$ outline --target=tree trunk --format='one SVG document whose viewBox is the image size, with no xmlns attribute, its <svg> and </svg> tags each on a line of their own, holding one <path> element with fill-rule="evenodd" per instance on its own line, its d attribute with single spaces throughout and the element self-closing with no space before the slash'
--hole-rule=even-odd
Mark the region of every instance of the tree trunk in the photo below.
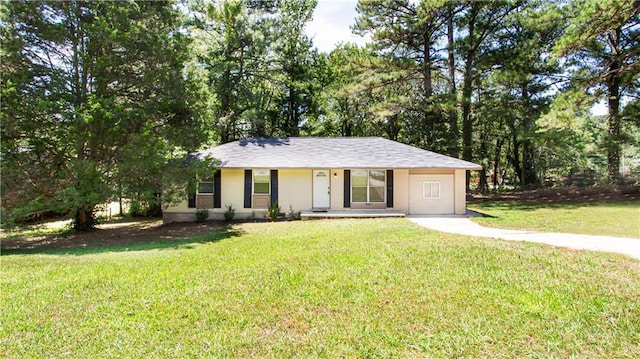
<svg viewBox="0 0 640 359">
<path fill-rule="evenodd" d="M 74 229 L 77 231 L 86 231 L 94 229 L 96 223 L 94 215 L 94 209 L 86 207 L 77 208 L 73 223 L 74 223 Z"/>
<path fill-rule="evenodd" d="M 434 121 L 435 121 L 431 107 L 431 98 L 433 93 L 432 84 L 431 57 L 430 59 L 430 37 L 426 28 L 423 32 L 423 51 L 424 56 L 423 69 L 423 86 L 425 106 L 423 111 L 426 139 L 426 148 L 434 150 L 435 138 L 436 134 Z"/>
<path fill-rule="evenodd" d="M 471 114 L 471 102 L 473 78 L 473 62 L 475 54 L 475 18 L 477 15 L 477 3 L 473 2 L 470 11 L 471 13 L 468 26 L 468 40 L 466 45 L 465 58 L 465 64 L 463 80 L 462 105 L 463 159 L 470 162 L 473 158 L 472 149 L 472 134 L 473 128 Z M 467 190 L 469 187 L 470 172 L 467 171 Z"/>
<path fill-rule="evenodd" d="M 218 128 L 221 144 L 227 143 L 233 141 L 234 139 L 231 133 L 232 123 L 230 107 L 231 105 L 231 93 L 232 89 L 230 68 L 227 66 L 223 75 L 223 79 L 222 90 L 220 96 L 220 108 L 218 112 Z"/>
<path fill-rule="evenodd" d="M 399 118 L 398 114 L 395 114 L 388 117 L 387 118 L 387 122 L 385 127 L 385 131 L 387 134 L 388 138 L 394 141 L 398 141 L 398 136 L 400 131 Z"/>
<path fill-rule="evenodd" d="M 521 160 L 519 148 L 522 143 L 518 140 L 515 125 L 511 126 L 513 151 L 512 156 L 510 159 L 513 167 L 514 172 L 517 176 L 519 181 L 520 186 L 522 186 L 524 178 L 523 177 L 523 173 L 521 164 Z"/>
<path fill-rule="evenodd" d="M 607 82 L 608 104 L 608 136 L 606 144 L 607 150 L 607 159 L 608 177 L 611 182 L 618 182 L 620 179 L 620 158 L 621 154 L 620 133 L 620 116 L 619 112 L 620 100 L 619 96 L 620 86 L 620 78 L 619 74 L 620 68 L 620 60 L 618 56 L 618 48 L 620 39 L 621 29 L 618 27 L 609 34 L 610 46 L 613 54 L 609 67 L 606 80 Z"/>
<path fill-rule="evenodd" d="M 532 128 L 533 124 L 533 120 L 530 113 L 525 113 L 523 119 L 523 134 L 524 138 L 522 140 L 523 151 L 522 174 L 522 182 L 524 187 L 532 186 L 538 184 L 538 178 L 535 163 L 535 147 L 532 143 L 531 139 L 533 130 Z M 526 83 L 521 85 L 521 91 L 524 108 L 529 109 L 531 108 L 530 97 Z"/>
<path fill-rule="evenodd" d="M 448 72 L 450 88 L 450 101 L 455 103 L 457 95 L 456 96 L 455 67 L 454 31 L 453 20 L 453 4 L 450 4 L 448 9 L 447 22 L 448 61 Z M 459 158 L 459 149 L 458 140 L 459 142 L 458 116 L 457 111 L 455 106 L 451 106 L 448 115 L 449 128 L 450 132 L 449 143 L 449 155 L 456 158 Z"/>
<path fill-rule="evenodd" d="M 502 146 L 503 144 L 503 140 L 499 138 L 496 141 L 496 145 L 494 151 L 493 175 L 492 179 L 493 183 L 493 191 L 497 191 L 498 182 L 499 164 Z"/>
</svg>

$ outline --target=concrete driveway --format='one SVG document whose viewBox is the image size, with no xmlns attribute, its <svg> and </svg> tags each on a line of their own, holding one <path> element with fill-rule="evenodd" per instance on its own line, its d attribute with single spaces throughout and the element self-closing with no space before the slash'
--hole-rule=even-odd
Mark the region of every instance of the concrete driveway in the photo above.
<svg viewBox="0 0 640 359">
<path fill-rule="evenodd" d="M 421 226 L 438 231 L 471 236 L 492 238 L 515 241 L 524 241 L 540 243 L 561 247 L 583 250 L 583 249 L 597 251 L 624 254 L 640 260 L 640 239 L 605 236 L 557 233 L 502 229 L 484 227 L 472 221 L 470 217 L 479 215 L 471 211 L 465 216 L 407 216 L 408 219 Z"/>
</svg>

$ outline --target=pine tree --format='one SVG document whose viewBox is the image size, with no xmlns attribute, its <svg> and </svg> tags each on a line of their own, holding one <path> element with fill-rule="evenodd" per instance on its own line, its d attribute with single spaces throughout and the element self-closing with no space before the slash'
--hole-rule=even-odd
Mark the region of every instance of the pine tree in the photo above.
<svg viewBox="0 0 640 359">
<path fill-rule="evenodd" d="M 2 22 L 8 26 L 3 32 L 3 42 L 11 45 L 2 49 L 3 77 L 11 81 L 3 91 L 2 122 L 12 124 L 3 128 L 2 169 L 9 169 L 9 177 L 20 180 L 33 196 L 48 200 L 47 206 L 71 214 L 76 230 L 90 230 L 95 224 L 94 211 L 97 204 L 104 203 L 114 194 L 117 183 L 135 183 L 137 179 L 154 179 L 153 188 L 144 190 L 161 195 L 163 179 L 160 169 L 178 148 L 193 149 L 202 140 L 203 126 L 195 111 L 198 89 L 190 85 L 188 75 L 183 72 L 187 56 L 188 39 L 179 31 L 180 21 L 179 13 L 170 2 L 48 2 L 13 1 L 2 4 Z M 189 98 L 192 106 L 186 105 Z"/>
</svg>

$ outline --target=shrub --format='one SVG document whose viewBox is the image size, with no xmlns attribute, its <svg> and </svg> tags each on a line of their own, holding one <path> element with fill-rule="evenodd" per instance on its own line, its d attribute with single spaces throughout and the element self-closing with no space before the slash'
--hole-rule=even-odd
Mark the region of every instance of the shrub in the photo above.
<svg viewBox="0 0 640 359">
<path fill-rule="evenodd" d="M 280 208 L 278 204 L 278 200 L 270 204 L 268 209 L 267 216 L 269 220 L 273 221 L 277 220 L 277 219 L 280 214 Z"/>
<path fill-rule="evenodd" d="M 232 205 L 228 204 L 230 205 L 226 205 L 226 210 L 224 213 L 224 217 L 225 221 L 229 222 L 229 221 L 233 220 L 235 214 L 235 210 Z"/>
<path fill-rule="evenodd" d="M 133 217 L 143 216 L 144 214 L 144 210 L 143 212 L 142 204 L 138 201 L 133 199 L 130 205 L 129 214 Z"/>
<path fill-rule="evenodd" d="M 301 219 L 301 213 L 300 211 L 296 212 L 294 210 L 291 204 L 289 207 L 290 210 L 288 214 L 287 213 L 287 218 L 290 220 L 297 220 Z"/>
<path fill-rule="evenodd" d="M 209 213 L 208 209 L 198 209 L 196 212 L 196 222 L 201 223 L 205 222 L 208 218 L 209 217 Z"/>
</svg>

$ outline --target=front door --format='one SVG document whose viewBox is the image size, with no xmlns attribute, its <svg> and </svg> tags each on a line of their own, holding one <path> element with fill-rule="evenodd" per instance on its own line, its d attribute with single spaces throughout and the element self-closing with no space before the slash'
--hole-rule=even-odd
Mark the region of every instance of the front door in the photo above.
<svg viewBox="0 0 640 359">
<path fill-rule="evenodd" d="M 313 209 L 330 209 L 330 170 L 313 170 Z"/>
</svg>

